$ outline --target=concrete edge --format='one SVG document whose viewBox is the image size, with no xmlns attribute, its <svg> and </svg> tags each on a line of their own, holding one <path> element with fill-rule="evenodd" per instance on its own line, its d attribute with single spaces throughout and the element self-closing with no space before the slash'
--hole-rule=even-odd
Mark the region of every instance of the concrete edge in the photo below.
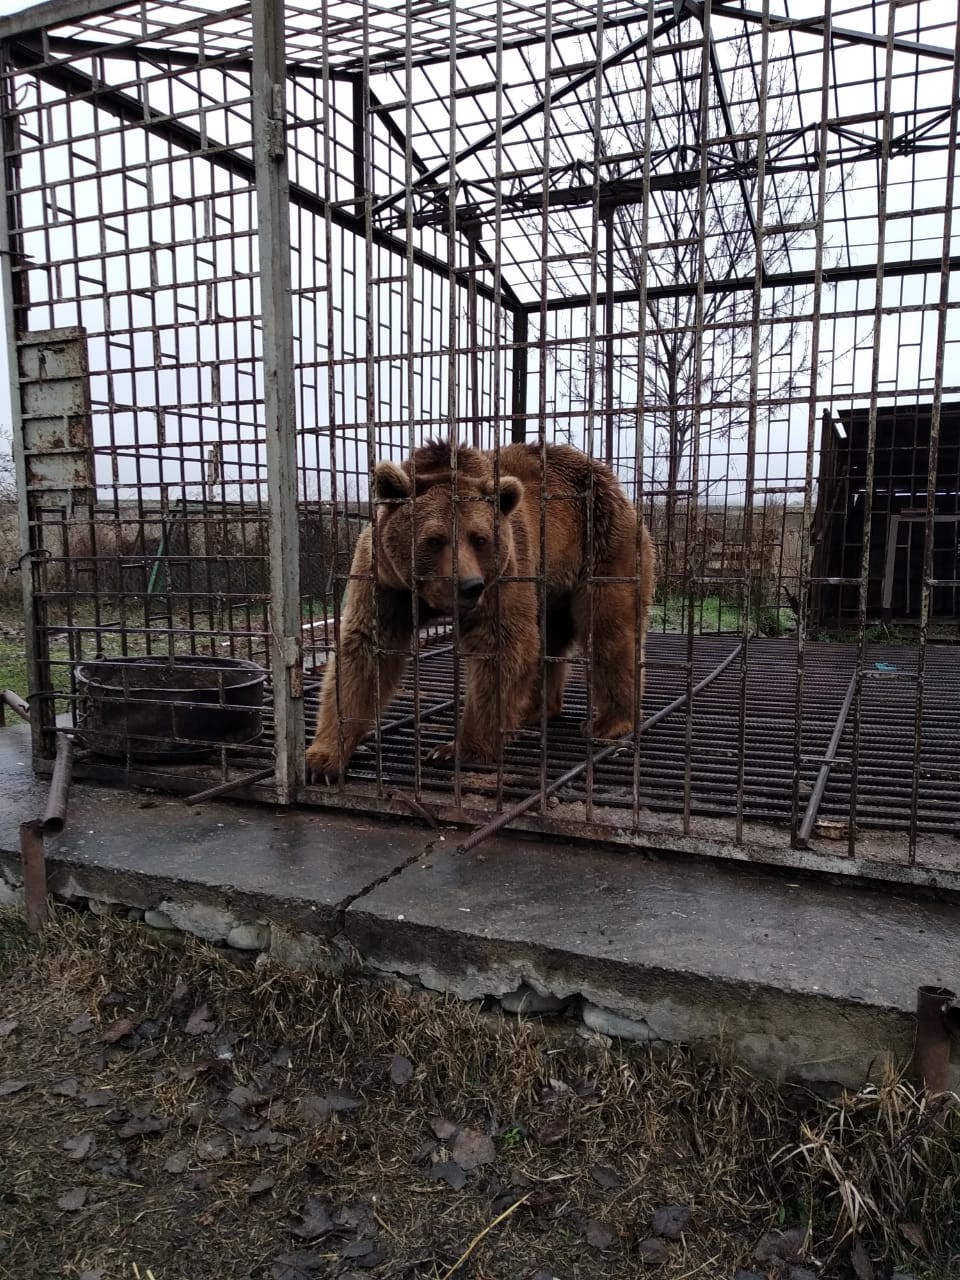
<svg viewBox="0 0 960 1280">
<path fill-rule="evenodd" d="M 772 985 L 730 981 L 648 965 L 590 957 L 545 944 L 474 937 L 421 924 L 390 920 L 365 909 L 362 893 L 341 909 L 327 910 L 300 900 L 59 860 L 48 862 L 49 888 L 54 897 L 102 913 L 118 910 L 132 921 L 258 954 L 295 967 L 318 967 L 333 974 L 349 969 L 386 981 L 402 980 L 415 987 L 499 1008 L 506 1013 L 561 1015 L 580 1036 L 607 1044 L 616 1039 L 652 1044 L 684 1043 L 702 1052 L 724 1048 L 747 1069 L 764 1076 L 812 1084 L 857 1088 L 909 1058 L 915 1021 L 906 1011 L 826 996 L 783 991 Z M 19 859 L 0 851 L 0 905 L 20 902 Z"/>
</svg>

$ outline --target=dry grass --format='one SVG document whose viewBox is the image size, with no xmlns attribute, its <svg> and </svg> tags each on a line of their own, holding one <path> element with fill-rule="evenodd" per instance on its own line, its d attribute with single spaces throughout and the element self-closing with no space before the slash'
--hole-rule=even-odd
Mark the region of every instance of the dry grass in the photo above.
<svg viewBox="0 0 960 1280">
<path fill-rule="evenodd" d="M 933 1110 L 902 1081 L 830 1101 L 779 1090 L 722 1061 L 698 1062 L 685 1052 L 602 1051 L 545 1033 L 536 1023 L 503 1021 L 453 1001 L 243 962 L 241 957 L 188 941 L 178 949 L 120 921 L 61 913 L 39 947 L 28 943 L 10 919 L 0 923 L 0 1275 L 11 1278 L 96 1276 L 100 1280 L 268 1280 L 320 1276 L 523 1280 L 540 1270 L 563 1279 L 633 1280 L 639 1276 L 731 1278 L 737 1267 L 788 1273 L 785 1265 L 753 1259 L 759 1241 L 780 1226 L 808 1232 L 803 1261 L 828 1276 L 850 1276 L 850 1247 L 880 1280 L 896 1266 L 918 1277 L 945 1278 L 960 1247 L 960 1126 L 952 1108 Z M 468 1173 L 460 1191 L 432 1175 L 456 1150 L 456 1137 L 436 1137 L 436 1120 L 494 1139 L 489 1160 Z M 641 1252 L 655 1209 L 673 1203 L 692 1209 L 691 1223 L 660 1264 L 646 1263 Z M 344 1094 L 360 1105 L 319 1118 L 317 1100 Z M 123 1017 L 139 1028 L 110 1045 L 102 1034 Z M 205 1004 L 204 1027 L 188 1035 L 187 1020 Z M 88 1012 L 90 1029 L 68 1028 Z M 11 1079 L 26 1087 L 1 1096 Z"/>
</svg>

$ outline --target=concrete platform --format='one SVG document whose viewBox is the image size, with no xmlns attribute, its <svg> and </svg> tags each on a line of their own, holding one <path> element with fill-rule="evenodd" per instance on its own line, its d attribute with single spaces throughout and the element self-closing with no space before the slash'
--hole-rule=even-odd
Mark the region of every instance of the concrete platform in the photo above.
<svg viewBox="0 0 960 1280">
<path fill-rule="evenodd" d="M 456 854 L 457 833 L 314 810 L 288 812 L 216 801 L 192 808 L 174 798 L 74 785 L 65 833 L 47 842 L 50 888 L 64 897 L 125 904 L 154 924 L 194 932 L 212 941 L 272 951 L 293 963 L 352 964 L 472 999 L 500 1000 L 508 1008 L 549 995 L 583 1031 L 637 1039 L 678 1040 L 706 1046 L 724 1041 L 746 1065 L 768 1074 L 855 1085 L 911 1051 L 917 986 L 960 984 L 960 907 L 955 901 L 755 871 L 748 867 L 661 860 L 530 838 L 492 840 L 471 855 Z M 26 725 L 0 729 L 0 897 L 14 898 L 18 881 L 18 825 L 42 812 L 47 786 L 32 775 Z"/>
</svg>

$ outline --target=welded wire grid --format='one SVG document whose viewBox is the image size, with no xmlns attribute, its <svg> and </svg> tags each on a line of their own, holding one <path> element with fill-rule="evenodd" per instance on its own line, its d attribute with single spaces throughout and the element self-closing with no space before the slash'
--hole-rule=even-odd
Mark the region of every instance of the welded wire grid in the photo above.
<svg viewBox="0 0 960 1280">
<path fill-rule="evenodd" d="M 945 743 L 960 739 L 956 660 L 960 464 L 950 424 L 957 422 L 957 21 L 937 0 L 843 6 L 648 4 L 370 3 L 283 6 L 286 83 L 259 106 L 252 81 L 255 42 L 268 43 L 273 4 L 134 4 L 87 16 L 64 0 L 62 20 L 35 31 L 27 16 L 3 28 L 10 315 L 18 332 L 84 328 L 96 481 L 86 499 L 40 478 L 29 500 L 29 594 L 40 719 L 49 751 L 55 709 L 77 706 L 72 667 L 98 653 L 235 655 L 267 664 L 286 725 L 301 695 L 289 654 L 302 644 L 310 735 L 317 674 L 337 643 L 353 545 L 370 512 L 370 469 L 438 435 L 493 449 L 510 441 L 568 442 L 610 463 L 645 517 L 660 556 L 643 717 L 665 689 L 685 702 L 642 737 L 642 750 L 604 756 L 570 729 L 590 708 L 591 643 L 574 664 L 570 717 L 503 746 L 493 772 L 425 760 L 464 689 L 457 634 L 422 633 L 397 702 L 376 707 L 382 730 L 334 791 L 302 785 L 302 753 L 278 757 L 278 794 L 349 807 L 450 809 L 478 820 L 536 797 L 522 821 L 563 830 L 702 849 L 758 848 L 758 823 L 782 824 L 767 850 L 813 844 L 820 856 L 942 867 L 956 824 Z M 290 285 L 292 401 L 268 404 L 263 370 L 291 364 L 280 325 L 261 321 L 262 301 Z M 257 747 L 216 744 L 215 762 L 188 785 L 235 781 L 270 754 L 269 729 Z M 258 261 L 260 213 L 289 194 L 289 251 Z M 266 462 L 271 430 L 296 418 L 296 480 Z M 300 624 L 270 627 L 271 592 L 301 597 Z M 297 503 L 297 520 L 280 532 L 276 505 Z M 735 645 L 735 657 L 706 689 L 694 690 Z M 281 118 L 283 145 L 252 145 Z M 554 784 L 576 758 L 586 767 L 569 787 Z M 899 831 L 877 854 L 863 834 Z M 714 841 L 704 821 L 730 822 Z"/>
</svg>

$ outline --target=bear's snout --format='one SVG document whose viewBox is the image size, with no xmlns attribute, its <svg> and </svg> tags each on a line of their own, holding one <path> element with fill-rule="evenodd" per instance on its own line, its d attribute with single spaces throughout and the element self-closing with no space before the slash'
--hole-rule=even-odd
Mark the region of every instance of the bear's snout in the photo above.
<svg viewBox="0 0 960 1280">
<path fill-rule="evenodd" d="M 458 596 L 460 604 L 468 607 L 476 604 L 483 592 L 485 584 L 483 578 L 479 577 L 461 578 L 458 583 Z"/>
</svg>

